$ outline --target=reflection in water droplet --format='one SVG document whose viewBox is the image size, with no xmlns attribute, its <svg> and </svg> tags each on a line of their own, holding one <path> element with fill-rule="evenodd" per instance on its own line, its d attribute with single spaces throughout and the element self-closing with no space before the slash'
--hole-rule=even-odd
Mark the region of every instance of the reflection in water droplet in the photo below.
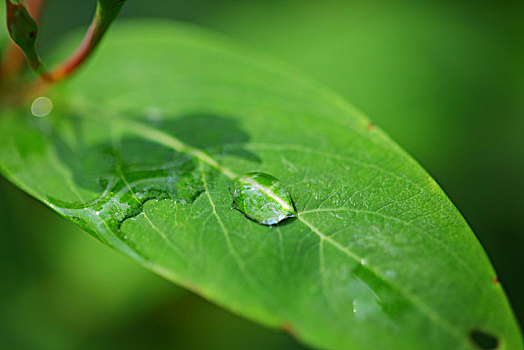
<svg viewBox="0 0 524 350">
<path fill-rule="evenodd" d="M 36 117 L 44 117 L 48 115 L 49 115 L 53 108 L 53 105 L 52 100 L 46 97 L 37 97 L 33 102 L 31 106 L 31 110 L 32 114 Z"/>
<path fill-rule="evenodd" d="M 233 207 L 241 212 L 247 217 L 262 225 L 274 225 L 287 218 L 294 217 L 296 213 L 292 200 L 288 191 L 282 183 L 276 178 L 268 174 L 257 172 L 253 172 L 238 177 L 234 179 L 230 191 L 233 197 Z"/>
</svg>

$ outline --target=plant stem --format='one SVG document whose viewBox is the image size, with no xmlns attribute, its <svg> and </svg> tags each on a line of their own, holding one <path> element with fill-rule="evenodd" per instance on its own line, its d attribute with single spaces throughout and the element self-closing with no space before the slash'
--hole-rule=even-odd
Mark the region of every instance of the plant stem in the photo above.
<svg viewBox="0 0 524 350">
<path fill-rule="evenodd" d="M 98 0 L 97 5 L 96 12 L 92 22 L 82 42 L 74 54 L 67 60 L 54 69 L 45 80 L 55 82 L 62 80 L 69 76 L 77 70 L 93 52 L 114 20 L 118 15 L 126 0 Z"/>
<path fill-rule="evenodd" d="M 70 58 L 55 68 L 53 70 L 49 75 L 49 79 L 44 79 L 51 82 L 59 81 L 69 76 L 80 67 L 94 50 L 103 36 L 108 25 L 103 29 L 100 24 L 99 8 L 97 6 L 97 11 L 93 20 L 82 42 L 75 52 L 71 56 Z"/>
<path fill-rule="evenodd" d="M 19 0 L 6 0 L 10 33 L 12 38 L 21 49 L 14 49 L 13 52 L 8 52 L 9 56 L 2 65 L 3 67 L 0 71 L 0 76 L 13 77 L 19 73 L 21 67 L 20 58 L 20 51 L 22 51 L 33 70 L 42 79 L 39 84 L 43 84 L 54 83 L 60 81 L 74 73 L 94 51 L 113 21 L 118 15 L 122 7 L 127 0 L 98 0 L 95 14 L 91 24 L 81 44 L 71 57 L 49 72 L 44 67 L 35 49 L 34 44 L 38 30 L 36 22 L 32 16 Z M 43 0 L 32 0 L 33 11 L 40 10 Z"/>
</svg>

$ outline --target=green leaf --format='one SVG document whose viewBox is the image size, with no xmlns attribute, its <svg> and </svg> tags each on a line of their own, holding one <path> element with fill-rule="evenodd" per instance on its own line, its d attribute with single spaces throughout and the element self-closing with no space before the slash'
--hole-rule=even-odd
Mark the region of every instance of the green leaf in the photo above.
<svg viewBox="0 0 524 350">
<path fill-rule="evenodd" d="M 13 41 L 25 52 L 35 50 L 35 44 L 38 32 L 38 25 L 25 6 L 17 1 L 11 0 L 6 0 L 7 8 L 7 18 L 8 30 Z"/>
<path fill-rule="evenodd" d="M 38 27 L 37 23 L 23 3 L 16 0 L 6 0 L 7 16 L 7 23 L 8 31 L 12 40 L 17 44 L 24 54 L 29 64 L 34 71 L 40 75 L 45 75 L 45 69 L 36 50 L 35 44 L 38 36 Z"/>
<path fill-rule="evenodd" d="M 377 349 L 477 349 L 478 334 L 496 341 L 501 349 L 522 349 L 521 335 L 508 302 L 485 253 L 459 212 L 427 173 L 380 130 L 338 96 L 300 76 L 290 68 L 251 52 L 214 35 L 186 26 L 146 21 L 117 26 L 85 69 L 72 80 L 45 94 L 54 101 L 54 110 L 45 118 L 32 117 L 30 104 L 0 112 L 0 169 L 10 180 L 105 243 L 137 260 L 144 266 L 230 310 L 268 326 L 284 328 L 306 344 L 320 348 Z M 232 208 L 233 199 L 229 190 L 236 175 L 259 171 L 277 177 L 290 193 L 297 215 L 274 226 L 259 225 Z"/>
</svg>

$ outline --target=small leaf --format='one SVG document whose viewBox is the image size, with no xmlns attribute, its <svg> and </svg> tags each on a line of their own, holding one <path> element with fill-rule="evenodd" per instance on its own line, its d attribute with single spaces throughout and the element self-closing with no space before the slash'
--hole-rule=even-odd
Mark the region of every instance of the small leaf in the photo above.
<svg viewBox="0 0 524 350">
<path fill-rule="evenodd" d="M 11 0 L 6 1 L 7 7 L 7 23 L 9 32 L 13 40 L 24 52 L 34 50 L 34 47 L 38 31 L 38 27 L 36 21 L 33 19 L 24 5 L 18 2 L 14 2 Z"/>
<path fill-rule="evenodd" d="M 493 282 L 496 273 L 468 225 L 440 188 L 415 161 L 357 111 L 333 93 L 309 81 L 282 64 L 250 52 L 222 38 L 187 26 L 145 21 L 116 26 L 88 67 L 68 82 L 51 90 L 44 96 L 53 100 L 53 111 L 44 118 L 34 118 L 29 104 L 9 109 L 0 103 L 0 169 L 10 180 L 105 243 L 135 259 L 144 266 L 234 312 L 271 327 L 285 328 L 306 344 L 319 348 L 344 349 L 479 349 L 471 333 L 477 331 L 495 338 L 500 349 L 522 349 L 522 337 L 501 285 Z M 274 175 L 288 191 L 279 191 L 277 203 L 293 200 L 296 217 L 274 226 L 259 225 L 232 208 L 231 182 L 236 176 L 256 172 Z"/>
<path fill-rule="evenodd" d="M 23 4 L 18 1 L 10 0 L 6 0 L 7 18 L 7 25 L 9 33 L 13 41 L 20 47 L 27 59 L 29 64 L 33 70 L 39 74 L 45 74 L 45 69 L 36 51 L 35 45 L 38 34 L 38 26 L 36 22 Z"/>
</svg>

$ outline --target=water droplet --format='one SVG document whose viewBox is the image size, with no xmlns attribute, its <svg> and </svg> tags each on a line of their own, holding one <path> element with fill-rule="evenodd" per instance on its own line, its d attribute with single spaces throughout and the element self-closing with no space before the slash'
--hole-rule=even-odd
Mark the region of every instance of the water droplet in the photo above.
<svg viewBox="0 0 524 350">
<path fill-rule="evenodd" d="M 368 262 L 369 261 L 365 258 L 362 258 L 360 261 L 362 265 L 366 265 Z"/>
<path fill-rule="evenodd" d="M 49 115 L 53 108 L 53 105 L 52 100 L 46 97 L 37 97 L 33 102 L 31 106 L 31 110 L 32 114 L 36 117 L 44 117 L 48 115 Z"/>
<path fill-rule="evenodd" d="M 241 212 L 247 217 L 262 225 L 274 225 L 287 218 L 294 217 L 296 213 L 292 200 L 288 191 L 280 180 L 268 174 L 257 172 L 253 172 L 238 177 L 234 179 L 230 191 L 233 197 L 233 207 Z"/>
</svg>

